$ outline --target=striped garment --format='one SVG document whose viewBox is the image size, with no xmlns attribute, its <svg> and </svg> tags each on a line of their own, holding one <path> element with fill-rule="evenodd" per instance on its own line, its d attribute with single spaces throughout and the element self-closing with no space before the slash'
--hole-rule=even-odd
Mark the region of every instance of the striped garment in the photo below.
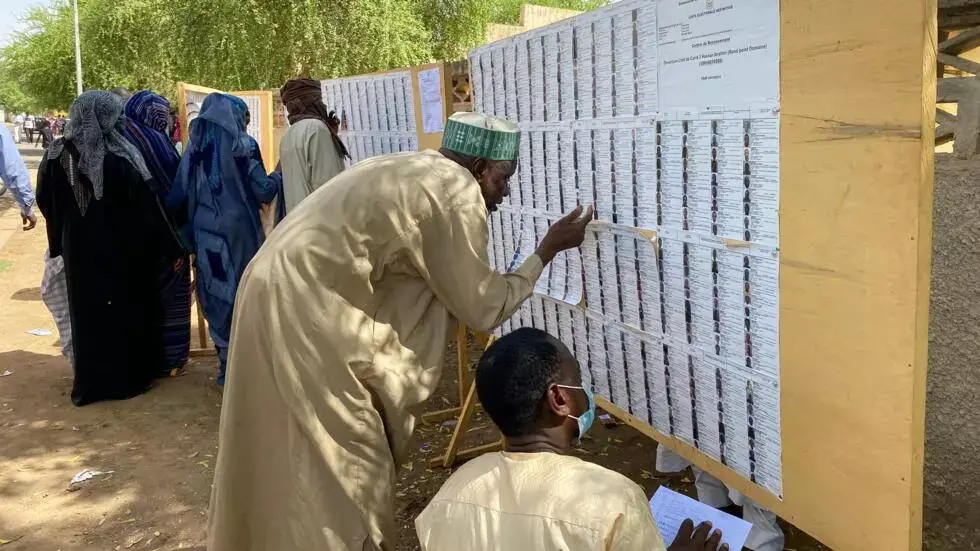
<svg viewBox="0 0 980 551">
<path fill-rule="evenodd" d="M 171 262 L 165 260 L 160 270 L 159 281 L 160 302 L 162 311 L 161 332 L 165 369 L 159 376 L 173 376 L 186 364 L 189 354 L 191 331 L 190 323 L 191 314 L 190 265 L 186 259 L 180 269 L 175 270 Z"/>
<path fill-rule="evenodd" d="M 169 122 L 169 104 L 166 99 L 152 92 L 144 90 L 133 95 L 125 105 L 126 124 L 124 135 L 140 152 L 154 178 L 148 182 L 152 186 L 162 208 L 166 203 L 180 160 L 174 145 L 165 133 Z M 187 362 L 190 343 L 190 309 L 191 305 L 189 259 L 185 258 L 183 264 L 179 269 L 175 269 L 171 261 L 162 259 L 158 277 L 161 314 L 161 336 L 165 362 L 164 369 L 160 376 L 174 375 Z M 167 211 L 167 218 L 173 228 L 179 227 L 175 208 Z"/>
<path fill-rule="evenodd" d="M 45 265 L 41 285 L 41 294 L 43 302 L 51 314 L 57 327 L 61 344 L 62 353 L 72 364 L 73 358 L 72 337 L 66 277 L 64 267 L 64 261 L 62 257 L 51 258 L 47 250 L 44 254 Z"/>
</svg>

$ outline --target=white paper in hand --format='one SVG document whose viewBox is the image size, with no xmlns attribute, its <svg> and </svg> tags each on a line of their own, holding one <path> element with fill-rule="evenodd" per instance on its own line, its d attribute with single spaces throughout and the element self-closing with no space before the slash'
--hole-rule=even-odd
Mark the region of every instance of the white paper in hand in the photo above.
<svg viewBox="0 0 980 551">
<path fill-rule="evenodd" d="M 736 551 L 742 549 L 752 527 L 750 523 L 721 511 L 688 497 L 661 486 L 650 500 L 650 507 L 657 526 L 664 540 L 668 545 L 675 539 L 684 520 L 689 518 L 693 520 L 696 526 L 703 522 L 707 521 L 712 523 L 712 530 L 722 530 L 722 543 L 727 543 L 731 551 Z"/>
</svg>

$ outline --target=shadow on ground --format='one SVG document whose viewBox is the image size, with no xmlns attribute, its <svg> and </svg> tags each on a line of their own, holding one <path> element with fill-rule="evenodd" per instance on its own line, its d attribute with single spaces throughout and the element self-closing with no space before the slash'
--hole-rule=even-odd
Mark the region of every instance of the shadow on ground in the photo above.
<svg viewBox="0 0 980 551">
<path fill-rule="evenodd" d="M 8 210 L 17 206 L 17 205 L 13 198 L 12 193 L 4 188 L 2 183 L 0 183 L 0 189 L 3 189 L 5 191 L 0 197 L 0 217 Z"/>
<path fill-rule="evenodd" d="M 14 372 L 0 381 L 0 458 L 4 474 L 0 479 L 0 539 L 17 540 L 3 547 L 4 551 L 52 550 L 156 549 L 166 550 L 189 549 L 205 544 L 205 518 L 216 447 L 220 393 L 213 380 L 211 361 L 191 364 L 185 376 L 160 381 L 145 395 L 123 402 L 106 402 L 78 408 L 70 404 L 71 370 L 64 358 L 16 350 L 0 354 L 0 371 Z M 84 470 L 115 471 L 110 475 L 90 481 L 76 491 L 67 491 L 71 477 Z"/>
</svg>

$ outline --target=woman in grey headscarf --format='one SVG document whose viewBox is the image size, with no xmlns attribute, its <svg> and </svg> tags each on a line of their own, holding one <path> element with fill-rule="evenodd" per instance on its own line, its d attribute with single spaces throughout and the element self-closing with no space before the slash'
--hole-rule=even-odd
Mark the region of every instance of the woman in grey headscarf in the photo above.
<svg viewBox="0 0 980 551">
<path fill-rule="evenodd" d="M 159 261 L 162 256 L 176 261 L 185 254 L 156 197 L 152 177 L 137 149 L 124 136 L 123 101 L 108 91 L 91 91 L 80 95 L 70 107 L 71 119 L 62 139 L 55 141 L 46 153 L 39 169 L 37 202 L 46 219 L 50 256 L 63 256 L 67 281 L 75 374 L 72 399 L 77 406 L 101 400 L 130 398 L 145 391 L 163 366 L 163 349 L 160 329 L 162 312 L 156 295 Z"/>
</svg>

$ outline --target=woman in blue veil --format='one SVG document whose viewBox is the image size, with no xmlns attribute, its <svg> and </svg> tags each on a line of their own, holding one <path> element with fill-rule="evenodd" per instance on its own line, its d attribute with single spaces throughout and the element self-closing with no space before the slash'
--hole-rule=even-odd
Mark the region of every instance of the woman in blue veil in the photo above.
<svg viewBox="0 0 980 551">
<path fill-rule="evenodd" d="M 235 295 L 240 279 L 247 265 L 265 239 L 259 210 L 273 201 L 281 188 L 281 177 L 277 172 L 267 176 L 257 142 L 246 131 L 249 116 L 247 106 L 242 99 L 227 94 L 213 93 L 204 100 L 199 116 L 190 123 L 190 137 L 168 200 L 168 207 L 179 210 L 186 217 L 186 221 L 177 220 L 181 228 L 181 236 L 187 249 L 195 254 L 197 296 L 218 352 L 220 362 L 218 383 L 223 385 Z"/>
</svg>

